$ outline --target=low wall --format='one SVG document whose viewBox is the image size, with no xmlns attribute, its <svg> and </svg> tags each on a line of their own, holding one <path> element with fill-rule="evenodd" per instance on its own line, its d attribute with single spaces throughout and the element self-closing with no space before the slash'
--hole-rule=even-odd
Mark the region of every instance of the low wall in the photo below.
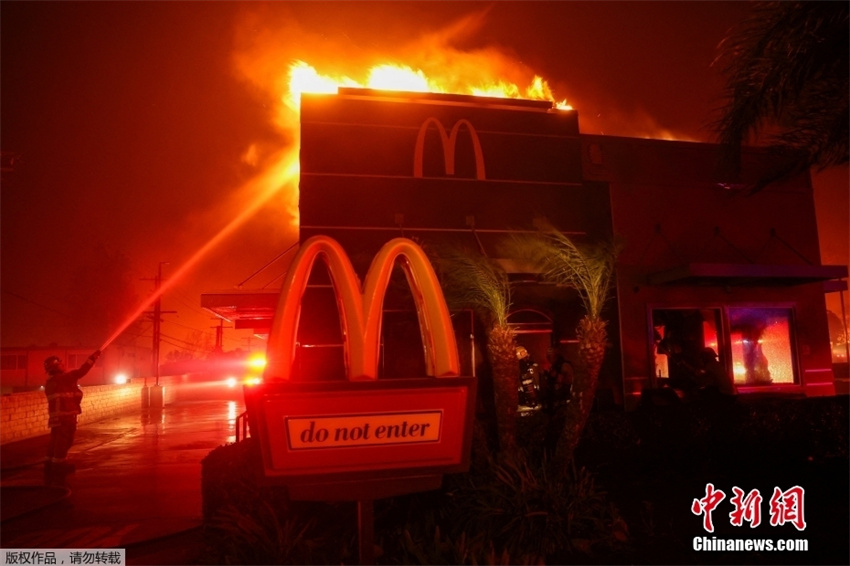
<svg viewBox="0 0 850 566">
<path fill-rule="evenodd" d="M 0 395 L 0 444 L 42 435 L 49 433 L 47 403 L 43 390 Z M 109 385 L 83 386 L 82 414 L 78 418 L 78 424 L 82 425 L 114 416 L 134 412 L 141 412 L 143 383 L 139 381 L 124 385 Z M 179 384 L 180 376 L 160 378 L 160 383 L 163 387 L 164 404 L 170 404 L 177 399 Z"/>
</svg>

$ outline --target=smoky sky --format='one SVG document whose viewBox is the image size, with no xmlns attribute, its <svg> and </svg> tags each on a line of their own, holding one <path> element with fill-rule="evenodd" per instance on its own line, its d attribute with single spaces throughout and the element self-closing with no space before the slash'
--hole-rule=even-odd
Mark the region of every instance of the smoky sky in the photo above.
<svg viewBox="0 0 850 566">
<path fill-rule="evenodd" d="M 721 103 L 722 76 L 711 64 L 723 34 L 748 12 L 747 2 L 243 2 L 0 2 L 0 146 L 20 156 L 13 171 L 2 173 L 1 237 L 2 345 L 9 346 L 67 341 L 74 324 L 64 314 L 70 273 L 90 260 L 91 250 L 99 244 L 129 257 L 140 300 L 153 289 L 150 281 L 162 261 L 166 278 L 244 208 L 251 194 L 244 187 L 270 164 L 275 154 L 293 145 L 293 133 L 279 124 L 280 87 L 264 78 L 296 57 L 344 70 L 348 64 L 435 56 L 422 46 L 439 44 L 456 60 L 474 54 L 545 77 L 558 98 L 565 98 L 578 112 L 582 132 L 632 136 L 664 136 L 703 141 L 713 139 L 707 126 Z M 293 233 L 284 196 L 265 207 L 202 261 L 163 298 L 163 308 L 178 312 L 165 317 L 164 334 L 182 336 L 194 329 L 209 333 L 216 322 L 199 308 L 201 292 L 234 287 L 293 242 Z M 225 348 L 245 347 L 247 332 L 228 331 Z"/>
</svg>

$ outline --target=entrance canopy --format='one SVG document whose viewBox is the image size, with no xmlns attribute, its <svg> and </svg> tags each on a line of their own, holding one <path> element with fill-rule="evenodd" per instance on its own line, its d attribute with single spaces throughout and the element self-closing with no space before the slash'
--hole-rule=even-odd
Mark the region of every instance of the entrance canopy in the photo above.
<svg viewBox="0 0 850 566">
<path fill-rule="evenodd" d="M 210 311 L 218 317 L 233 323 L 236 329 L 253 329 L 256 334 L 267 334 L 271 327 L 271 322 L 275 312 L 280 295 L 280 289 L 262 289 L 238 290 L 205 293 L 201 295 L 201 307 Z"/>
<path fill-rule="evenodd" d="M 741 286 L 789 286 L 842 279 L 848 276 L 847 266 L 839 265 L 784 265 L 750 264 L 700 263 L 691 263 L 650 274 L 648 278 L 648 284 L 653 285 Z"/>
</svg>

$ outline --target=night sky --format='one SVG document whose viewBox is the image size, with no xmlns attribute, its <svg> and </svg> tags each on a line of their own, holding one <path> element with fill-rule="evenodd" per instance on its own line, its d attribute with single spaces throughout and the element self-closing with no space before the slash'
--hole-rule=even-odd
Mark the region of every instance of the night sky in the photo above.
<svg viewBox="0 0 850 566">
<path fill-rule="evenodd" d="M 414 62 L 436 44 L 460 62 L 468 55 L 485 56 L 548 80 L 557 98 L 565 98 L 578 111 L 581 132 L 712 141 L 708 125 L 722 102 L 720 70 L 710 65 L 725 31 L 748 12 L 744 2 L 354 2 L 344 3 L 298 2 L 4 2 L 0 3 L 1 148 L 20 155 L 13 172 L 4 171 L 2 181 L 2 281 L 2 346 L 73 341 L 74 324 L 67 316 L 69 280 L 76 269 L 90 264 L 95 245 L 128 256 L 139 302 L 151 293 L 159 262 L 166 278 L 244 209 L 252 193 L 247 184 L 269 164 L 275 152 L 291 147 L 293 136 L 276 121 L 283 92 L 269 78 L 298 57 L 328 72 L 367 62 Z M 209 333 L 216 322 L 200 306 L 200 292 L 233 288 L 295 240 L 284 196 L 263 208 L 163 296 L 163 308 L 178 314 L 166 315 L 162 333 L 173 340 L 162 352 L 172 349 L 194 329 Z M 848 264 L 848 176 L 846 167 L 815 178 L 824 264 Z M 225 349 L 247 346 L 248 332 L 226 332 Z M 115 329 L 102 328 L 104 340 Z"/>
</svg>

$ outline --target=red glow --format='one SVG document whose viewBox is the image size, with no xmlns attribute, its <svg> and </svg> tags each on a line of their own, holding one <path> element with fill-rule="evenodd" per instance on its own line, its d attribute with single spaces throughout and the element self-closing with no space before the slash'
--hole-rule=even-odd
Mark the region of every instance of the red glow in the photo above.
<svg viewBox="0 0 850 566">
<path fill-rule="evenodd" d="M 190 271 L 211 251 L 240 227 L 285 186 L 298 180 L 298 162 L 296 153 L 294 162 L 291 155 L 286 155 L 277 162 L 276 166 L 272 168 L 262 177 L 258 178 L 255 182 L 258 186 L 257 197 L 249 203 L 244 209 L 198 250 L 168 279 L 129 316 L 103 344 L 100 349 L 104 350 L 108 346 L 159 298 L 170 289 Z"/>
</svg>

